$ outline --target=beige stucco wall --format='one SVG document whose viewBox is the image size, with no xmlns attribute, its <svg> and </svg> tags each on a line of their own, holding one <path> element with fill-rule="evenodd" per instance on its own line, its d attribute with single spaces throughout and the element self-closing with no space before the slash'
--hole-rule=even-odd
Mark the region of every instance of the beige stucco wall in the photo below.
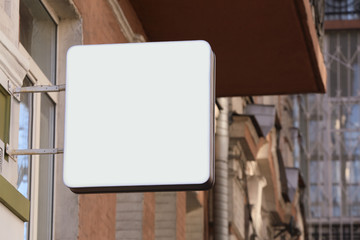
<svg viewBox="0 0 360 240">
<path fill-rule="evenodd" d="M 0 202 L 0 223 L 1 221 L 0 228 L 0 238 L 2 239 L 23 240 L 24 238 L 24 225 L 23 221 L 18 218 L 3 205 Z"/>
<path fill-rule="evenodd" d="M 0 0 L 0 83 L 9 93 L 11 96 L 10 123 L 10 146 L 17 146 L 18 140 L 17 140 L 19 124 L 19 99 L 12 95 L 12 90 L 15 87 L 20 86 L 25 75 L 28 70 L 29 64 L 28 60 L 19 52 L 18 45 L 19 5 L 17 1 Z M 1 239 L 7 239 L 22 240 L 24 237 L 24 222 L 4 205 L 0 203 L 0 225 Z M 9 157 L 7 161 L 3 160 L 0 174 L 13 186 L 16 188 L 17 180 L 17 163 L 15 158 L 11 158 Z"/>
</svg>

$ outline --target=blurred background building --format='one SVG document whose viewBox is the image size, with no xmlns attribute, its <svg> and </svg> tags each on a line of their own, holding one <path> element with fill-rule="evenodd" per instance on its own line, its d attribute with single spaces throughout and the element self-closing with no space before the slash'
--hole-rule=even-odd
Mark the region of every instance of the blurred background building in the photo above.
<svg viewBox="0 0 360 240">
<path fill-rule="evenodd" d="M 337 230 L 341 236 L 349 231 L 356 240 L 357 187 L 356 160 L 356 122 L 357 66 L 357 32 L 330 32 L 324 41 L 322 29 L 344 29 L 342 21 L 323 22 L 325 2 L 304 0 L 294 1 L 267 1 L 133 0 L 0 0 L 0 239 L 72 239 L 116 240 L 129 239 L 212 239 L 216 240 L 291 239 L 325 239 Z M 38 93 L 19 93 L 23 87 L 43 85 L 55 86 L 65 84 L 66 51 L 72 46 L 79 44 L 92 44 L 203 39 L 209 42 L 217 57 L 215 162 L 216 184 L 210 191 L 126 193 L 75 195 L 62 182 L 62 154 L 46 155 L 16 155 L 16 149 L 62 148 L 64 136 L 64 92 Z M 346 6 L 348 13 L 342 14 L 327 6 L 326 11 L 336 12 L 326 16 L 339 19 L 350 15 L 349 26 L 357 27 L 355 7 L 350 8 L 350 1 L 334 1 L 333 6 Z M 292 98 L 289 94 L 324 93 L 326 88 L 326 70 L 321 48 L 322 41 L 328 63 L 337 70 L 328 71 L 329 81 L 328 96 L 300 95 Z M 99 92 L 112 86 L 103 86 L 99 78 Z M 139 139 L 139 151 L 144 143 Z"/>
<path fill-rule="evenodd" d="M 359 146 L 360 132 L 359 70 L 360 28 L 360 1 L 356 0 L 326 0 L 324 10 L 325 18 L 324 26 L 325 32 L 323 47 L 328 79 L 326 95 L 300 95 L 294 98 L 296 126 L 300 131 L 299 139 L 300 147 L 295 149 L 295 165 L 301 168 L 307 186 L 304 201 L 308 226 L 308 239 L 360 239 L 360 150 Z"/>
</svg>

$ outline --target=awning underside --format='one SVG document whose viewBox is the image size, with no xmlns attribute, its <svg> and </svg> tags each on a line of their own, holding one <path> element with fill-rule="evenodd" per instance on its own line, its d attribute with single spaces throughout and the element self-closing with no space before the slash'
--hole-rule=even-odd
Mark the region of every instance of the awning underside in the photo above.
<svg viewBox="0 0 360 240">
<path fill-rule="evenodd" d="M 286 1 L 288 0 L 270 1 L 265 0 L 257 1 L 233 0 L 229 1 L 203 0 L 154 0 L 150 1 L 144 0 L 130 0 L 143 26 L 149 41 L 166 41 L 202 39 L 210 43 L 217 58 L 217 83 L 216 87 L 217 97 L 230 96 L 285 94 L 316 92 L 325 92 L 325 69 L 314 26 L 310 12 L 309 0 Z"/>
</svg>

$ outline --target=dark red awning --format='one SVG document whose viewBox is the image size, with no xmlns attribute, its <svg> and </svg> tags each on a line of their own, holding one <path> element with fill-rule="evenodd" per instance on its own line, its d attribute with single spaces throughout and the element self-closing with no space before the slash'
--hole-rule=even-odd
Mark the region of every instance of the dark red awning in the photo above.
<svg viewBox="0 0 360 240">
<path fill-rule="evenodd" d="M 208 41 L 211 45 L 217 57 L 217 97 L 230 96 L 262 95 L 281 94 L 307 93 L 314 92 L 321 93 L 325 92 L 326 82 L 326 72 L 314 25 L 311 14 L 309 0 L 279 0 L 275 1 L 261 0 L 256 1 L 234 0 L 225 1 L 211 0 L 130 0 L 143 26 L 149 41 L 191 40 L 200 39 Z"/>
</svg>

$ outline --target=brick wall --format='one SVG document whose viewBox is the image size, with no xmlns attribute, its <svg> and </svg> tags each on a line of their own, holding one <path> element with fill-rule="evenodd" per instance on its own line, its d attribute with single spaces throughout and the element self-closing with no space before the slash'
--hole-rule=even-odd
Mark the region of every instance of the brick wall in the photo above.
<svg viewBox="0 0 360 240">
<path fill-rule="evenodd" d="M 199 208 L 187 213 L 186 222 L 186 240 L 200 240 L 204 239 L 204 209 L 202 208 Z"/>
<path fill-rule="evenodd" d="M 176 192 L 160 192 L 155 194 L 155 207 L 156 211 L 155 218 L 155 239 L 160 240 L 164 239 L 169 240 L 176 240 Z"/>
<path fill-rule="evenodd" d="M 86 44 L 118 43 L 123 43 L 127 41 L 121 30 L 121 29 L 110 6 L 107 1 L 101 0 L 93 0 L 89 1 L 77 0 L 73 0 L 80 13 L 83 21 L 83 43 Z"/>
<path fill-rule="evenodd" d="M 78 240 L 88 240 L 93 239 L 99 240 L 104 239 L 108 240 L 115 239 L 116 200 L 116 194 L 94 194 L 90 195 L 80 195 L 79 200 L 79 227 Z M 112 10 L 106 1 L 98 0 L 87 1 L 77 0 L 73 0 L 82 18 L 83 30 L 83 44 L 115 43 L 126 42 L 126 40 L 114 15 Z"/>
<path fill-rule="evenodd" d="M 121 193 L 117 194 L 117 198 L 116 221 L 116 240 L 130 239 L 137 240 L 142 240 L 143 217 L 143 213 L 144 193 Z"/>
<path fill-rule="evenodd" d="M 178 192 L 176 198 L 176 239 L 179 240 L 185 240 L 186 238 L 186 228 L 185 230 L 186 222 L 186 192 Z"/>
<path fill-rule="evenodd" d="M 99 240 L 103 239 L 110 240 L 115 239 L 116 225 L 116 194 L 94 194 L 90 195 L 79 195 L 79 222 L 78 239 L 83 240 L 89 240 L 93 239 Z M 93 0 L 89 1 L 77 0 L 73 0 L 73 1 L 79 12 L 82 20 L 83 40 L 83 44 L 123 43 L 127 42 L 119 23 L 109 3 L 103 0 Z M 129 18 L 129 23 L 138 31 L 144 35 L 141 25 L 127 0 L 122 0 L 121 5 L 125 8 L 124 11 L 127 18 Z"/>
<path fill-rule="evenodd" d="M 186 209 L 186 192 L 160 192 L 155 194 L 155 239 L 158 240 L 185 240 Z"/>
<path fill-rule="evenodd" d="M 144 240 L 154 240 L 155 238 L 155 193 L 144 193 L 143 217 L 142 224 L 143 222 L 142 231 L 142 235 Z"/>
<path fill-rule="evenodd" d="M 79 227 L 78 240 L 115 240 L 115 228 L 116 198 L 116 194 L 91 194 L 87 195 L 79 195 Z"/>
</svg>

